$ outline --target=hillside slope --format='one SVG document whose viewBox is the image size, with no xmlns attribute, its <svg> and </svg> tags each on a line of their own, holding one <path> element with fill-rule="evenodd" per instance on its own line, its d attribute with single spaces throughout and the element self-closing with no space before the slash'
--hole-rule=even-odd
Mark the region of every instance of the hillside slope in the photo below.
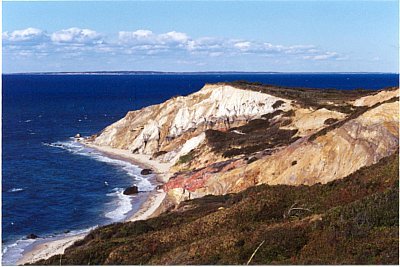
<svg viewBox="0 0 400 267">
<path fill-rule="evenodd" d="M 399 209 L 398 196 L 399 157 L 398 151 L 391 156 L 383 158 L 376 164 L 363 168 L 343 179 L 311 186 L 269 185 L 259 185 L 238 193 L 221 196 L 211 196 L 182 202 L 178 207 L 152 219 L 130 223 L 119 223 L 95 229 L 81 241 L 68 248 L 62 258 L 58 255 L 35 264 L 63 265 L 112 264 L 246 264 L 258 246 L 259 250 L 251 260 L 251 264 L 399 264 L 398 213 Z"/>
<path fill-rule="evenodd" d="M 197 198 L 210 194 L 218 195 L 237 192 L 258 184 L 283 184 L 294 185 L 324 183 L 345 177 L 364 166 L 368 166 L 393 153 L 397 150 L 399 143 L 399 88 L 392 88 L 376 91 L 354 90 L 347 91 L 298 88 L 286 88 L 238 81 L 240 82 L 211 84 L 205 85 L 199 92 L 183 97 L 175 97 L 161 104 L 130 112 L 122 119 L 106 128 L 98 135 L 86 140 L 96 145 L 126 149 L 133 153 L 151 155 L 154 160 L 173 164 L 169 181 L 162 187 L 167 196 L 159 212 L 171 206 L 177 205 L 183 200 Z"/>
<path fill-rule="evenodd" d="M 216 163 L 207 168 L 196 169 L 192 171 L 175 175 L 164 187 L 172 199 L 179 199 L 183 193 L 182 187 L 189 190 L 191 197 L 199 197 L 209 194 L 224 194 L 232 192 L 238 192 L 248 187 L 263 183 L 272 184 L 288 184 L 292 185 L 324 183 L 347 176 L 362 167 L 376 163 L 379 159 L 392 154 L 397 150 L 399 143 L 399 134 L 398 97 L 387 101 L 379 103 L 369 108 L 357 117 L 335 123 L 331 129 L 327 127 L 321 131 L 317 131 L 311 135 L 299 139 L 295 142 L 282 146 L 271 155 L 265 154 L 259 158 L 252 161 L 246 161 L 239 159 L 232 161 L 221 167 L 215 167 Z M 264 135 L 264 140 L 268 138 L 268 132 Z M 278 137 L 282 140 L 282 132 Z"/>
<path fill-rule="evenodd" d="M 351 112 L 354 108 L 350 102 L 362 96 L 374 94 L 370 91 L 346 91 L 279 88 L 241 83 L 230 83 L 207 84 L 199 91 L 185 97 L 181 96 L 175 97 L 161 104 L 147 107 L 137 111 L 131 111 L 122 119 L 104 129 L 100 134 L 92 138 L 93 143 L 97 145 L 126 149 L 136 153 L 154 155 L 159 161 L 177 161 L 182 152 L 188 152 L 203 143 L 205 137 L 204 132 L 209 129 L 224 131 L 243 125 L 254 119 L 262 119 L 264 115 L 290 111 L 289 117 L 296 117 L 292 130 L 299 131 L 299 136 L 304 136 L 308 131 L 323 128 L 325 119 L 329 118 L 335 120 L 344 118 L 346 113 Z M 305 125 L 304 117 L 313 112 L 313 125 Z"/>
</svg>

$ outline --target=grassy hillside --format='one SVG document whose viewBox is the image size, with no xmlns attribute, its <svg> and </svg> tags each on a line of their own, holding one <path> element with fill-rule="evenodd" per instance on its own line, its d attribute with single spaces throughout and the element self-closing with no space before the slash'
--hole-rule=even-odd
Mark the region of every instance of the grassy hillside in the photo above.
<svg viewBox="0 0 400 267">
<path fill-rule="evenodd" d="M 95 264 L 246 264 L 255 252 L 250 264 L 399 264 L 398 213 L 398 166 L 399 158 L 397 153 L 369 167 L 365 167 L 345 178 L 324 185 L 302 186 L 297 187 L 284 185 L 274 186 L 263 185 L 250 188 L 240 193 L 221 196 L 210 196 L 181 203 L 179 207 L 152 219 L 130 223 L 118 223 L 93 230 L 84 240 L 79 241 L 69 248 L 63 256 L 58 255 L 35 264 L 49 264 L 53 265 L 66 264 L 82 265 Z"/>
</svg>

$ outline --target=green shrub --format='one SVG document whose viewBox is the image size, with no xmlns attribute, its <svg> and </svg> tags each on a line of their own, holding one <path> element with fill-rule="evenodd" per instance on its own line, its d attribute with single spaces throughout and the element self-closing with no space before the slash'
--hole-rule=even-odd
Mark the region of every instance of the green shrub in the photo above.
<svg viewBox="0 0 400 267">
<path fill-rule="evenodd" d="M 178 160 L 177 164 L 184 164 L 189 162 L 193 160 L 194 156 L 194 154 L 193 149 L 192 151 L 184 155 L 180 156 L 180 158 Z"/>
</svg>

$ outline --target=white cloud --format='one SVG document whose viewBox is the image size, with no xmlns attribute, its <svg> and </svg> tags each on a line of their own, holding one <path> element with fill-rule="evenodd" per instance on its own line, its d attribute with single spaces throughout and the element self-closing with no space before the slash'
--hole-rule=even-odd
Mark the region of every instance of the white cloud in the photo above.
<svg viewBox="0 0 400 267">
<path fill-rule="evenodd" d="M 153 32 L 149 30 L 138 30 L 133 32 L 121 31 L 118 33 L 118 37 L 121 42 L 126 43 L 143 43 L 141 44 L 150 43 L 154 43 L 155 38 Z"/>
<path fill-rule="evenodd" d="M 337 59 L 341 60 L 345 59 L 338 54 L 339 53 L 333 52 L 323 52 L 321 53 L 317 53 L 314 55 L 307 55 L 303 57 L 303 59 L 320 60 Z"/>
<path fill-rule="evenodd" d="M 42 30 L 34 28 L 30 28 L 3 33 L 2 38 L 5 42 L 3 46 L 3 52 L 20 56 L 30 56 L 61 55 L 65 57 L 89 57 L 95 54 L 112 55 L 130 55 L 130 57 L 160 57 L 167 54 L 185 58 L 214 57 L 231 57 L 243 55 L 254 55 L 287 60 L 291 59 L 310 60 L 344 60 L 348 58 L 332 51 L 323 51 L 312 45 L 292 45 L 288 46 L 251 40 L 208 37 L 192 38 L 186 33 L 175 31 L 171 31 L 164 33 L 156 33 L 147 29 L 139 29 L 135 31 L 121 31 L 115 36 L 106 36 L 93 30 L 74 27 L 68 29 L 64 29 L 49 34 Z"/>
<path fill-rule="evenodd" d="M 211 52 L 213 53 L 217 51 L 219 52 L 224 49 L 223 48 L 227 46 L 226 44 L 226 40 L 218 38 L 205 37 L 194 40 L 188 40 L 186 44 L 186 48 L 188 51 L 197 52 L 202 52 L 200 51 L 207 52 Z"/>
<path fill-rule="evenodd" d="M 173 31 L 163 34 L 160 34 L 158 37 L 161 42 L 165 42 L 182 43 L 186 43 L 189 39 L 189 37 L 184 33 Z"/>
<path fill-rule="evenodd" d="M 251 45 L 252 44 L 248 41 L 244 42 L 239 42 L 234 44 L 234 47 L 239 49 L 243 51 L 247 51 L 250 47 Z"/>
<path fill-rule="evenodd" d="M 88 29 L 83 29 L 77 28 L 72 28 L 66 29 L 59 31 L 55 32 L 51 35 L 51 39 L 53 42 L 60 43 L 69 43 L 88 44 L 90 43 L 95 44 L 99 44 L 103 43 L 102 36 L 98 33 L 95 31 Z"/>
<path fill-rule="evenodd" d="M 148 30 L 138 30 L 134 32 L 131 34 L 137 38 L 148 38 L 154 35 L 152 31 Z"/>
<path fill-rule="evenodd" d="M 154 34 L 153 31 L 140 29 L 141 30 L 133 31 L 134 32 L 120 31 L 118 34 L 118 38 L 120 42 L 124 44 L 133 46 L 142 45 L 156 45 L 154 46 L 167 45 L 173 46 L 180 45 L 184 45 L 188 42 L 190 38 L 185 33 L 173 31 L 161 34 Z"/>
<path fill-rule="evenodd" d="M 43 31 L 39 29 L 33 28 L 28 28 L 26 29 L 20 30 L 16 30 L 12 32 L 6 32 L 2 33 L 2 39 L 6 41 L 14 42 L 39 41 L 46 37 L 46 33 Z"/>
</svg>

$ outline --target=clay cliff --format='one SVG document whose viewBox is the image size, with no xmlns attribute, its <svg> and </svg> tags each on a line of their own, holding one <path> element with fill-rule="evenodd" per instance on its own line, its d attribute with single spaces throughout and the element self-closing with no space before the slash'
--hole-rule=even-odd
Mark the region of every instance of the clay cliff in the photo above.
<svg viewBox="0 0 400 267">
<path fill-rule="evenodd" d="M 278 108 L 273 105 L 279 104 L 282 110 L 290 109 L 291 101 L 270 95 L 252 91 L 243 90 L 227 85 L 206 85 L 202 90 L 185 97 L 180 96 L 171 99 L 161 104 L 147 107 L 137 111 L 129 112 L 124 118 L 104 129 L 94 142 L 97 145 L 128 149 L 134 153 L 163 155 L 157 159 L 161 161 L 176 161 L 181 154 L 187 153 L 204 141 L 204 130 L 211 129 L 225 130 L 232 127 L 244 124 L 250 120 L 261 117 L 262 114 L 273 112 Z"/>
<path fill-rule="evenodd" d="M 175 97 L 161 104 L 130 112 L 122 119 L 106 128 L 92 140 L 93 144 L 129 150 L 134 153 L 151 155 L 154 160 L 174 163 L 171 169 L 172 177 L 163 187 L 168 196 L 163 204 L 165 209 L 176 205 L 185 199 L 202 197 L 209 194 L 218 195 L 241 191 L 252 186 L 263 184 L 309 185 L 328 182 L 345 177 L 363 167 L 377 163 L 381 159 L 396 152 L 399 144 L 399 88 L 389 88 L 377 91 L 355 90 L 351 91 L 323 90 L 300 88 L 285 88 L 254 83 L 236 82 L 206 85 L 199 92 L 186 96 Z"/>
<path fill-rule="evenodd" d="M 315 184 L 311 186 L 269 185 L 264 184 L 252 187 L 237 193 L 199 198 L 182 202 L 175 209 L 150 219 L 124 223 L 117 223 L 97 228 L 84 238 L 66 249 L 65 253 L 34 263 L 36 265 L 205 265 L 306 265 L 349 264 L 366 265 L 399 264 L 398 236 L 399 200 L 399 157 L 396 153 L 368 167 L 364 167 L 348 176 L 325 184 Z"/>
</svg>

